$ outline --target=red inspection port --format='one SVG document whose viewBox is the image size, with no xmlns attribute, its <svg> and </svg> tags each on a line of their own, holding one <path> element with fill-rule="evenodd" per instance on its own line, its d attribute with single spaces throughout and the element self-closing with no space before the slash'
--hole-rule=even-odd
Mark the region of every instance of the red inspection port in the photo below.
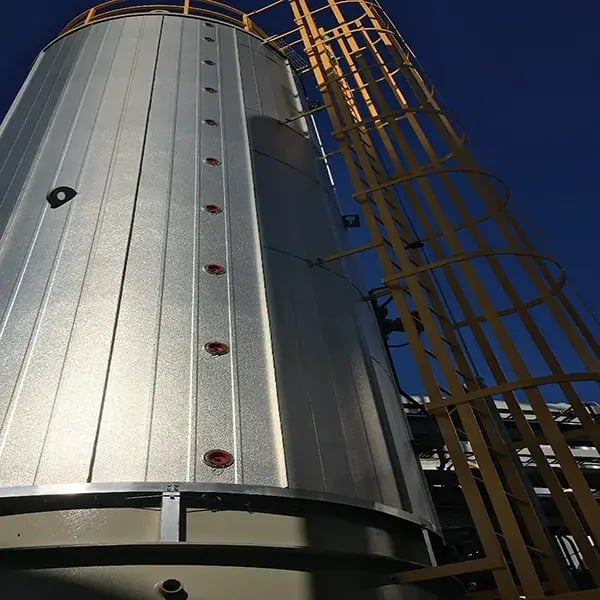
<svg viewBox="0 0 600 600">
<path fill-rule="evenodd" d="M 219 356 L 224 355 L 229 353 L 230 347 L 226 343 L 218 341 L 212 341 L 205 344 L 204 348 L 206 352 L 214 356 Z"/>
<path fill-rule="evenodd" d="M 225 450 L 221 449 L 213 449 L 205 452 L 203 459 L 206 465 L 216 469 L 221 469 L 226 468 L 230 466 L 234 463 L 234 459 L 233 455 L 229 452 Z"/>
<path fill-rule="evenodd" d="M 219 166 L 222 164 L 220 160 L 217 158 L 213 157 L 209 157 L 205 159 L 205 161 L 206 163 L 212 166 Z"/>
<path fill-rule="evenodd" d="M 204 122 L 205 124 L 213 127 L 217 127 L 219 124 L 216 120 L 212 119 L 205 119 Z"/>
<path fill-rule="evenodd" d="M 218 92 L 218 90 L 212 87 L 205 87 L 204 90 L 206 93 L 211 94 L 217 94 Z"/>
<path fill-rule="evenodd" d="M 219 214 L 223 212 L 223 210 L 219 205 L 215 204 L 208 204 L 204 206 L 204 210 L 209 213 L 212 214 Z"/>
<path fill-rule="evenodd" d="M 223 276 L 226 272 L 226 268 L 222 265 L 220 265 L 215 263 L 211 263 L 204 266 L 204 271 L 208 274 L 219 276 Z"/>
</svg>

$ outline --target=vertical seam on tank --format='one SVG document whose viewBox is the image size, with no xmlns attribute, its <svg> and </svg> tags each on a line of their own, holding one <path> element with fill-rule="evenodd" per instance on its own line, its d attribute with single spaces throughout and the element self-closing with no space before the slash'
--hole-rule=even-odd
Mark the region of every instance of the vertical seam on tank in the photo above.
<svg viewBox="0 0 600 600">
<path fill-rule="evenodd" d="M 21 263 L 19 274 L 15 283 L 11 291 L 11 296 L 7 306 L 3 312 L 0 322 L 0 341 L 4 334 L 8 320 L 13 308 L 21 285 L 24 277 L 44 219 L 47 209 L 47 204 L 44 203 L 38 218 L 34 232 L 30 239 L 28 249 L 24 258 Z M 13 417 L 16 409 L 16 405 L 14 401 L 14 392 L 19 380 L 20 374 L 27 351 L 25 349 L 25 355 L 22 359 L 12 393 L 0 422 L 0 455 L 2 454 L 8 435 Z M 47 140 L 47 134 L 41 145 L 42 150 L 38 153 L 30 171 L 37 167 L 41 159 L 41 155 L 46 146 Z M 56 120 L 57 112 L 55 109 L 48 125 L 47 133 L 53 126 Z M 67 79 L 70 79 L 83 53 L 83 48 Z M 60 106 L 64 99 L 66 91 L 66 87 L 60 95 L 56 107 Z M 66 53 L 68 57 L 74 46 L 72 46 Z M 60 68 L 59 74 L 64 69 Z M 52 87 L 54 90 L 55 82 Z"/>
<path fill-rule="evenodd" d="M 313 275 L 310 279 L 309 291 L 311 303 L 318 321 L 321 325 L 316 333 L 319 337 L 320 342 L 319 347 L 325 349 L 321 352 L 322 360 L 328 362 L 327 376 L 331 386 L 332 393 L 327 395 L 331 398 L 337 417 L 337 424 L 339 424 L 339 433 L 344 445 L 344 454 L 340 456 L 345 464 L 352 487 L 352 492 L 354 496 L 358 495 L 357 489 L 351 462 L 349 455 L 350 445 L 343 411 L 341 407 L 340 397 L 333 366 L 335 362 L 331 354 L 330 345 L 327 340 L 326 330 L 323 326 L 328 320 L 319 306 L 318 298 L 320 297 L 316 289 L 317 283 L 315 279 L 320 276 L 313 271 Z M 334 489 L 335 493 L 342 493 L 349 496 L 347 489 L 342 492 L 338 489 Z M 331 470 L 329 469 L 324 473 L 325 479 Z"/>
<path fill-rule="evenodd" d="M 319 462 L 321 479 L 324 493 L 328 491 L 327 480 L 325 472 L 325 466 L 323 460 L 322 447 L 320 441 L 320 436 L 314 409 L 314 403 L 310 389 L 304 388 L 303 395 L 306 399 L 310 413 L 312 427 L 314 434 L 316 445 L 316 450 Z M 290 307 L 296 327 L 296 331 L 302 331 L 302 327 L 300 321 L 296 303 L 294 290 L 291 286 L 289 290 L 290 296 Z M 298 355 L 298 360 L 302 367 L 302 372 L 305 372 L 305 362 L 302 357 L 306 354 L 301 335 L 299 335 L 295 342 L 299 350 Z M 298 481 L 293 487 L 304 487 L 304 484 L 298 485 Z M 297 451 L 296 447 L 293 451 Z"/>
<path fill-rule="evenodd" d="M 304 391 L 310 413 L 311 422 L 315 438 L 317 454 L 319 461 L 320 473 L 324 491 L 328 491 L 327 478 L 325 464 L 323 460 L 323 449 L 321 443 L 321 437 L 314 407 L 315 402 L 309 389 L 304 388 Z M 260 90 L 255 58 L 256 56 L 260 60 L 269 60 L 263 52 L 256 52 L 252 49 L 252 66 L 254 74 L 254 81 L 256 86 L 258 103 L 261 119 L 266 118 L 263 97 Z M 294 299 L 294 292 L 290 288 L 290 293 L 292 297 L 290 304 L 292 308 L 295 322 L 297 323 L 297 331 L 301 331 L 302 328 Z M 255 149 L 254 153 L 261 154 L 270 160 L 274 160 L 280 162 L 278 158 L 272 156 L 261 152 Z M 300 349 L 299 357 L 302 363 L 303 349 L 302 338 L 298 337 L 298 345 Z M 275 104 L 274 98 L 272 103 Z"/>
<path fill-rule="evenodd" d="M 331 381 L 333 390 L 332 394 L 340 424 L 340 433 L 344 442 L 347 468 L 352 487 L 352 494 L 356 497 L 361 497 L 362 491 L 359 487 L 359 480 L 355 477 L 357 473 L 355 469 L 356 463 L 352 458 L 353 441 L 357 438 L 350 431 L 349 425 L 344 406 L 343 392 L 339 388 L 339 383 L 338 379 L 335 375 L 335 360 L 331 353 L 326 353 L 330 361 L 328 372 L 332 374 Z M 324 314 L 318 307 L 316 288 L 313 288 L 314 298 L 314 304 L 317 314 Z M 322 339 L 324 348 L 328 348 L 327 338 L 324 334 Z M 349 379 L 353 381 L 352 372 L 352 368 L 350 368 L 350 375 Z M 325 333 L 324 327 L 321 332 Z M 358 402 L 356 395 L 354 399 Z M 363 427 L 364 434 L 364 423 L 362 423 Z M 346 491 L 343 494 L 348 495 Z M 379 493 L 379 485 L 377 485 Z"/>
<path fill-rule="evenodd" d="M 223 187 L 227 194 L 229 208 L 226 212 L 225 227 L 225 234 L 227 262 L 231 266 L 228 272 L 228 298 L 229 334 L 233 351 L 231 355 L 231 399 L 233 450 L 233 455 L 237 458 L 234 467 L 235 484 L 244 481 L 244 463 L 241 418 L 241 408 L 239 378 L 239 348 L 237 343 L 236 318 L 236 293 L 234 280 L 235 270 L 231 234 L 231 223 L 232 211 L 229 202 L 229 157 L 225 155 L 227 148 L 226 142 L 227 134 L 227 121 L 224 117 L 225 113 L 224 102 L 220 98 L 220 119 L 223 125 L 222 130 L 221 143 L 224 160 L 223 179 Z M 218 39 L 217 62 L 220 66 L 218 75 L 219 79 L 219 88 L 222 89 L 222 83 L 221 44 L 221 36 L 219 31 Z M 235 32 L 231 32 L 234 49 L 236 45 Z M 236 75 L 236 86 L 239 80 Z"/>
<path fill-rule="evenodd" d="M 149 100 L 146 115 L 146 121 L 140 154 L 140 158 L 132 211 L 121 279 L 113 327 L 112 336 L 107 364 L 100 408 L 97 419 L 97 425 L 91 453 L 87 480 L 88 484 L 92 480 L 102 421 L 111 366 L 119 320 L 124 286 L 127 270 L 127 262 L 130 252 L 141 180 L 141 175 L 150 121 L 150 115 L 154 94 L 159 54 L 161 45 L 164 22 L 164 17 L 161 17 L 152 81 L 150 88 Z"/>
<path fill-rule="evenodd" d="M 95 237 L 95 233 L 92 239 L 84 272 L 70 329 L 57 383 L 51 410 L 48 420 L 46 431 L 34 477 L 34 482 L 37 478 L 44 454 L 44 449 L 51 430 L 52 421 L 55 411 L 58 397 L 64 374 L 68 352 L 70 347 L 80 305 L 82 292 L 89 268 L 90 257 Z M 110 72 L 115 60 L 118 48 L 118 42 L 116 42 L 114 51 L 110 66 L 97 107 L 96 115 L 96 119 L 101 108 L 106 92 L 110 78 Z M 95 129 L 95 125 L 91 131 L 88 140 L 80 174 L 86 169 L 89 159 L 89 150 Z M 107 39 L 110 28 L 107 27 L 105 31 L 101 46 L 103 47 Z M 122 24 L 121 29 L 121 35 L 124 26 Z M 97 214 L 101 214 L 101 208 Z M 90 73 L 91 76 L 93 68 Z"/>
<path fill-rule="evenodd" d="M 269 402 L 269 410 L 273 427 L 277 429 L 278 437 L 276 444 L 278 452 L 276 457 L 277 463 L 277 480 L 284 479 L 283 485 L 288 485 L 288 471 L 285 450 L 277 381 L 277 373 L 274 356 L 274 348 L 266 282 L 265 265 L 261 231 L 260 218 L 257 202 L 257 196 L 251 144 L 242 74 L 241 69 L 239 32 L 234 29 L 236 62 L 238 66 L 238 73 L 240 89 L 240 104 L 247 155 L 249 174 L 251 182 L 250 189 L 252 197 L 252 215 L 255 221 L 257 238 L 256 245 L 258 256 L 258 266 L 260 270 L 261 283 L 266 319 L 267 333 L 265 337 L 266 349 L 271 353 L 266 362 L 272 373 L 275 397 L 273 402 Z M 251 46 L 253 40 L 249 40 L 248 48 L 253 75 L 253 82 L 256 94 L 257 102 L 261 103 L 258 96 L 257 81 L 254 68 L 253 53 Z M 277 415 L 273 414 L 273 403 L 277 410 Z"/>
<path fill-rule="evenodd" d="M 187 444 L 188 450 L 186 472 L 188 481 L 196 481 L 197 440 L 198 380 L 197 374 L 198 368 L 198 356 L 199 336 L 197 322 L 199 314 L 198 300 L 199 296 L 199 275 L 198 271 L 199 259 L 199 223 L 200 215 L 199 206 L 201 201 L 200 194 L 200 141 L 202 120 L 201 115 L 201 92 L 200 62 L 197 61 L 196 68 L 195 121 L 194 156 L 194 203 L 192 265 L 192 302 L 190 329 L 190 348 L 188 410 L 188 437 Z M 196 27 L 196 56 L 200 57 L 200 44 L 201 28 Z"/>
<path fill-rule="evenodd" d="M 382 484 L 380 480 L 380 470 L 377 466 L 374 451 L 371 440 L 370 428 L 367 426 L 361 392 L 358 388 L 354 369 L 350 369 L 350 382 L 354 395 L 355 405 L 357 409 L 357 415 L 361 425 L 369 461 L 374 481 L 376 485 L 380 502 L 384 499 Z M 331 196 L 328 185 L 333 193 L 334 207 L 327 205 L 327 213 L 334 238 L 339 247 L 343 245 L 334 222 L 335 216 L 331 211 L 335 208 L 339 217 L 341 210 L 335 190 L 335 184 L 328 166 L 326 166 L 327 180 L 323 183 L 323 173 L 319 167 L 316 171 L 316 177 L 328 202 Z M 355 308 L 351 306 L 350 311 L 357 330 L 357 336 L 361 355 L 366 362 L 365 367 L 367 378 L 371 378 L 369 371 L 371 356 L 366 354 L 364 346 L 365 342 L 363 338 L 362 325 Z M 314 150 L 324 154 L 325 150 L 316 121 L 313 115 L 307 124 L 308 137 Z M 354 274 L 344 259 L 338 267 L 337 273 L 348 282 L 352 282 Z M 390 452 L 389 442 L 384 437 L 384 447 Z M 398 496 L 402 504 L 403 494 L 399 488 Z M 390 455 L 390 462 L 394 473 L 392 457 Z M 378 412 L 376 400 L 374 398 L 376 411 Z"/>
<path fill-rule="evenodd" d="M 75 208 L 75 204 L 71 202 L 68 206 L 67 213 L 61 231 L 59 242 L 47 280 L 38 311 L 36 316 L 26 352 L 18 377 L 22 381 L 28 370 L 32 352 L 39 333 L 40 325 L 46 311 L 55 280 L 57 270 L 61 260 L 72 221 Z M 76 127 L 82 112 L 83 100 L 89 90 L 93 73 L 98 61 L 98 53 L 89 72 L 85 86 L 81 96 L 82 100 L 77 107 L 75 117 L 70 125 L 61 156 L 54 175 L 52 187 L 56 184 L 56 178 L 63 166 Z M 80 165 L 77 180 L 79 184 L 89 148 L 89 139 L 85 153 Z M 84 55 L 85 51 L 92 34 L 89 34 L 80 55 L 80 60 Z M 35 473 L 36 477 L 43 449 L 42 444 Z M 104 46 L 107 34 L 105 30 L 100 48 Z M 53 403 L 48 422 L 48 429 L 54 405 Z M 24 369 L 25 358 L 27 361 L 27 365 Z M 20 376 L 24 368 L 23 377 Z"/>
<path fill-rule="evenodd" d="M 312 427 L 317 445 L 317 452 L 323 489 L 326 490 L 325 470 L 321 450 L 319 443 L 319 434 L 317 426 L 313 404 L 309 390 L 305 394 L 310 415 Z M 273 357 L 273 366 L 275 371 L 277 400 L 280 414 L 280 424 L 284 457 L 287 484 L 290 485 L 289 477 L 290 471 L 290 461 L 285 450 L 285 430 L 283 422 L 281 420 L 282 411 L 280 398 L 281 394 L 281 389 L 277 382 L 277 361 Z M 255 58 L 262 55 L 256 52 L 252 47 L 252 39 L 249 46 L 253 78 L 260 118 L 264 118 L 263 104 L 259 90 Z M 267 284 L 266 272 L 264 281 L 269 319 L 271 321 L 271 305 L 268 299 L 273 299 L 273 295 L 269 291 Z M 299 325 L 299 321 L 295 305 L 293 301 L 294 295 L 293 289 L 290 288 L 290 292 L 291 300 L 290 305 L 295 322 Z M 274 158 L 253 148 L 252 147 L 251 154 L 260 154 L 270 159 Z M 272 328 L 270 334 L 271 344 L 274 352 L 275 348 Z M 263 257 L 263 273 L 264 271 L 264 256 L 262 253 L 262 235 L 261 237 L 261 254 Z M 260 217 L 257 209 L 257 217 L 260 229 Z M 301 339 L 299 338 L 296 343 L 301 347 Z M 254 180 L 255 190 L 256 195 L 256 183 Z M 251 163 L 255 162 L 251 156 Z M 294 483 L 297 487 L 298 480 Z M 303 356 L 301 350 L 299 356 Z"/>
<path fill-rule="evenodd" d="M 262 116 L 263 113 L 262 106 L 258 85 L 258 80 L 256 72 L 255 58 L 255 52 L 252 46 L 252 37 L 249 41 L 248 46 L 251 67 L 252 69 L 252 79 L 255 91 L 257 103 L 258 113 Z"/>
<path fill-rule="evenodd" d="M 100 208 L 97 215 L 91 244 L 89 249 L 87 262 L 78 300 L 77 314 L 81 305 L 81 300 L 88 283 L 88 277 L 96 252 L 96 246 L 101 235 L 106 211 L 107 197 L 111 192 L 114 178 L 114 166 L 117 161 L 121 145 L 123 128 L 127 113 L 135 74 L 143 41 L 143 37 L 147 22 L 143 19 L 139 29 L 141 33 L 136 44 L 129 70 L 129 80 L 126 87 L 112 147 L 105 183 L 102 189 Z M 117 42 L 116 53 L 122 40 L 127 21 L 123 20 L 120 32 L 120 36 Z"/>
<path fill-rule="evenodd" d="M 203 99 L 200 61 L 197 59 L 196 70 L 195 121 L 196 133 L 194 143 L 195 152 L 194 157 L 194 212 L 193 235 L 193 268 L 192 295 L 190 360 L 190 383 L 188 441 L 188 456 L 187 475 L 189 481 L 196 481 L 196 463 L 198 451 L 197 427 L 198 397 L 198 374 L 199 330 L 198 324 L 199 312 L 199 291 L 200 279 L 199 275 L 200 253 L 199 237 L 200 233 L 200 204 L 202 200 L 201 195 L 201 140 L 202 122 L 201 115 Z M 201 30 L 198 26 L 196 38 L 196 56 L 200 57 L 201 38 Z"/>
<path fill-rule="evenodd" d="M 179 109 L 179 98 L 184 26 L 185 20 L 181 19 L 173 22 L 178 22 L 181 27 L 177 66 L 175 80 L 175 87 L 170 152 L 171 156 L 168 180 L 168 197 L 166 211 L 166 218 L 161 273 L 161 279 L 160 298 L 158 310 L 157 333 L 155 344 L 154 371 L 151 402 L 148 426 L 148 434 L 144 480 L 148 478 L 153 426 L 154 409 L 156 394 L 157 376 L 161 337 L 163 308 L 164 304 L 165 278 L 167 267 L 167 262 L 169 238 L 169 229 L 171 222 L 171 205 L 173 193 L 173 186 L 176 138 Z"/>
<path fill-rule="evenodd" d="M 357 410 L 357 416 L 362 428 L 362 435 L 368 456 L 370 468 L 380 501 L 384 502 L 384 493 L 380 473 L 371 439 L 371 430 L 367 423 L 363 404 L 364 396 L 359 390 L 355 371 L 351 368 L 349 374 L 349 382 L 354 394 L 354 405 Z M 365 343 L 362 328 L 362 324 L 353 305 L 349 306 L 351 317 L 356 329 L 356 333 L 360 354 L 365 362 L 365 370 L 367 374 L 367 380 L 372 379 L 369 371 L 371 356 L 365 352 Z M 335 241 L 338 246 L 343 247 L 335 221 L 334 207 L 330 206 L 325 197 L 327 218 Z M 347 260 L 342 260 L 334 272 L 345 279 L 344 287 L 349 287 L 354 278 L 353 273 L 348 264 Z M 318 138 L 318 132 L 316 128 L 316 121 L 312 118 L 312 131 L 309 123 L 307 127 L 311 135 L 310 139 L 315 150 L 321 145 L 314 144 L 314 138 Z M 320 183 L 324 196 L 328 196 L 327 184 L 331 185 L 332 181 L 323 182 L 323 174 L 317 167 L 316 176 Z M 396 485 L 398 489 L 398 495 L 401 505 L 404 505 L 402 489 L 404 485 L 403 473 L 400 471 L 402 482 Z M 387 451 L 391 454 L 390 442 L 383 435 L 383 444 Z M 389 459 L 395 481 L 397 479 L 392 456 L 390 454 Z M 380 415 L 376 399 L 373 397 L 376 413 Z M 350 472 L 353 473 L 352 461 L 349 460 Z"/>
<path fill-rule="evenodd" d="M 376 464 L 375 454 L 372 445 L 369 433 L 369 429 L 366 422 L 363 405 L 361 401 L 361 395 L 357 385 L 354 369 L 350 369 L 350 380 L 352 388 L 354 392 L 356 403 L 368 454 L 369 463 L 372 470 L 373 476 L 376 483 L 380 502 L 385 503 L 385 499 L 379 474 L 379 470 Z M 370 356 L 365 356 L 364 350 L 361 348 L 361 355 L 365 361 L 370 360 Z M 361 347 L 363 342 L 361 333 L 359 328 L 358 337 L 358 342 Z M 399 490 L 398 496 L 402 504 L 402 494 Z M 389 450 L 388 445 L 384 440 L 384 446 Z M 394 463 L 390 456 L 390 463 Z M 368 378 L 368 370 L 367 372 L 367 380 Z"/>
<path fill-rule="evenodd" d="M 384 502 L 384 490 L 380 475 L 381 470 L 376 461 L 376 453 L 372 445 L 370 429 L 367 425 L 363 403 L 357 384 L 355 373 L 351 370 L 350 379 L 363 432 L 373 476 L 376 483 L 380 501 Z M 381 421 L 381 409 L 372 385 L 379 386 L 374 373 L 372 373 L 371 354 L 366 352 L 366 342 L 364 338 L 362 322 L 359 317 L 356 307 L 350 305 L 350 312 L 356 328 L 360 352 L 365 362 L 365 368 L 368 380 L 371 381 L 372 399 L 375 410 Z M 389 440 L 382 426 L 383 440 L 384 447 L 387 451 L 401 506 L 405 508 L 411 504 L 403 472 L 401 465 L 395 466 L 393 440 Z M 328 182 L 333 192 L 335 206 L 327 206 L 327 212 L 336 243 L 343 247 L 343 243 L 337 230 L 334 226 L 335 213 L 330 212 L 337 209 L 338 216 L 341 212 L 341 206 L 336 202 L 335 183 L 331 178 L 331 174 L 328 170 Z M 314 115 L 310 119 L 312 126 L 307 124 L 311 141 L 316 149 L 321 152 L 325 152 Z M 356 274 L 349 263 L 353 258 L 341 261 L 338 268 L 339 275 L 345 278 L 350 283 L 354 280 Z M 317 178 L 322 181 L 322 171 L 317 168 Z M 329 190 L 325 188 L 324 192 L 329 198 Z M 387 420 L 387 410 L 384 415 Z M 397 481 L 400 476 L 401 482 Z"/>
<path fill-rule="evenodd" d="M 379 383 L 378 378 L 373 362 L 377 363 L 382 369 L 394 393 L 396 402 L 400 402 L 397 388 L 395 382 L 388 372 L 376 358 L 372 356 L 371 352 L 364 348 L 365 360 L 367 365 L 367 374 L 371 384 L 371 388 L 376 412 L 383 435 L 384 444 L 388 454 L 402 509 L 410 513 L 414 513 L 414 504 L 407 484 L 404 467 L 400 460 L 400 453 L 397 449 L 399 439 L 395 437 L 384 393 Z M 408 425 L 405 432 L 410 440 L 411 433 Z M 404 412 L 401 404 L 397 407 L 400 414 Z M 416 468 L 420 468 L 417 461 L 415 462 Z"/>
<path fill-rule="evenodd" d="M 222 40 L 220 28 L 217 28 L 217 63 L 219 67 L 217 71 L 219 95 L 219 112 L 221 125 L 221 153 L 223 166 L 222 173 L 222 185 L 225 211 L 224 226 L 225 251 L 228 268 L 227 277 L 227 302 L 229 339 L 232 350 L 229 356 L 231 392 L 231 402 L 233 454 L 236 458 L 233 468 L 234 483 L 239 483 L 241 478 L 243 479 L 243 457 L 241 441 L 241 427 L 238 374 L 238 348 L 236 342 L 235 311 L 235 288 L 233 280 L 234 270 L 230 221 L 232 212 L 228 185 L 229 177 L 229 158 L 227 154 L 227 121 L 225 117 L 223 86 L 223 66 L 221 62 L 221 46 Z"/>
<path fill-rule="evenodd" d="M 365 418 L 363 403 L 361 400 L 361 395 L 358 389 L 354 369 L 350 369 L 350 381 L 355 394 L 356 403 L 359 416 L 362 426 L 370 463 L 379 494 L 379 500 L 385 504 L 385 500 L 382 485 L 380 480 L 379 469 L 376 462 L 375 453 L 371 441 L 370 431 Z M 353 307 L 349 307 L 356 325 L 358 342 L 361 356 L 366 363 L 371 360 L 370 354 L 366 353 L 364 347 L 364 339 L 360 321 L 358 320 Z M 365 363 L 365 370 L 367 374 L 367 380 L 370 380 L 369 365 Z M 384 447 L 390 452 L 389 443 L 384 438 Z M 398 489 L 398 496 L 402 504 L 402 493 Z M 376 411 L 378 415 L 377 402 L 373 397 Z M 394 472 L 392 456 L 390 456 L 390 463 Z M 401 474 L 403 479 L 403 472 Z"/>
</svg>

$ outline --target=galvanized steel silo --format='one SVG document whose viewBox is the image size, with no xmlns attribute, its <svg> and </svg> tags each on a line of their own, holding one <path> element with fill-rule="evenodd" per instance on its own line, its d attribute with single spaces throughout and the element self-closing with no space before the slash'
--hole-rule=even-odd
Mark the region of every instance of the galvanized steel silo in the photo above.
<svg viewBox="0 0 600 600">
<path fill-rule="evenodd" d="M 135 541 L 208 544 L 221 548 L 221 567 L 190 567 L 184 558 L 175 566 L 140 567 L 127 586 L 120 579 L 123 567 L 109 567 L 118 592 L 153 597 L 153 580 L 181 579 L 190 595 L 207 585 L 217 597 L 240 598 L 247 592 L 290 598 L 377 597 L 385 579 L 360 587 L 359 563 L 372 560 L 378 574 L 399 570 L 405 563 L 430 564 L 429 533 L 436 525 L 374 316 L 361 294 L 352 265 L 317 266 L 314 260 L 343 249 L 345 232 L 308 121 L 283 122 L 304 109 L 287 59 L 256 36 L 227 21 L 149 12 L 96 20 L 62 35 L 43 51 L 3 124 L 0 137 L 0 479 L 5 506 L 14 512 L 38 511 L 41 503 L 62 510 L 35 516 L 39 535 L 28 536 L 32 545 Z M 229 570 L 226 547 L 249 539 L 259 547 L 298 547 L 305 553 L 291 559 L 286 576 L 271 570 Z M 33 523 L 27 514 L 5 517 L 3 546 L 27 545 L 14 532 Z M 312 553 L 325 562 L 343 561 L 342 575 L 301 575 Z M 430 593 L 407 587 L 386 588 L 386 598 L 426 598 Z M 77 578 L 104 580 L 107 573 L 79 565 Z M 262 563 L 249 551 L 255 567 L 280 564 L 280 554 Z M 77 192 L 74 198 L 61 204 L 60 188 Z M 161 511 L 141 511 L 147 504 Z"/>
</svg>

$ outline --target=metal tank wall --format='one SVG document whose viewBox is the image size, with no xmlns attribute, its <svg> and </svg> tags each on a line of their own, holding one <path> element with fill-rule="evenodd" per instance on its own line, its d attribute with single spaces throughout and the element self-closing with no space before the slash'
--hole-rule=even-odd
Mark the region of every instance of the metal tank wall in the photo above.
<svg viewBox="0 0 600 600">
<path fill-rule="evenodd" d="M 314 259 L 341 250 L 346 236 L 315 140 L 303 119 L 284 125 L 280 122 L 302 110 L 292 73 L 283 57 L 253 36 L 235 27 L 205 20 L 150 14 L 104 21 L 61 37 L 42 53 L 0 129 L 0 483 L 1 487 L 160 481 L 216 484 L 226 490 L 256 486 L 382 510 L 425 529 L 435 529 L 435 517 L 410 441 L 410 436 L 373 315 L 361 294 L 352 264 L 313 265 Z M 230 451 L 236 461 L 227 469 L 212 469 L 203 462 L 204 452 L 217 448 Z M 67 185 L 79 192 L 73 200 L 53 210 L 45 199 L 49 190 Z M 407 550 L 427 565 L 426 540 L 406 536 Z M 230 353 L 212 357 L 203 346 L 210 341 L 227 342 Z M 204 266 L 213 263 L 226 267 L 224 276 L 206 273 Z M 205 210 L 208 204 L 223 208 L 217 215 Z"/>
</svg>

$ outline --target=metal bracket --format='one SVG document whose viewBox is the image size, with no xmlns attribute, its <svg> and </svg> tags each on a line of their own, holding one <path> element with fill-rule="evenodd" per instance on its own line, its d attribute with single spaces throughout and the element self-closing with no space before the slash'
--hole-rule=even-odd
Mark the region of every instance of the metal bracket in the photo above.
<svg viewBox="0 0 600 600">
<path fill-rule="evenodd" d="M 373 249 L 382 246 L 384 242 L 370 242 L 370 243 L 348 250 L 343 251 L 323 258 L 317 258 L 313 264 L 314 265 L 319 265 L 335 261 L 340 259 L 345 258 L 364 251 Z"/>
<path fill-rule="evenodd" d="M 293 117 L 288 118 L 280 122 L 282 124 L 287 124 L 306 117 L 321 111 L 327 109 L 332 105 L 329 104 L 323 104 L 304 112 L 298 114 Z"/>
<path fill-rule="evenodd" d="M 162 542 L 176 542 L 183 541 L 181 533 L 183 529 L 182 524 L 181 497 L 177 484 L 167 484 L 166 491 L 162 493 L 161 510 L 161 536 L 160 538 Z"/>
</svg>

